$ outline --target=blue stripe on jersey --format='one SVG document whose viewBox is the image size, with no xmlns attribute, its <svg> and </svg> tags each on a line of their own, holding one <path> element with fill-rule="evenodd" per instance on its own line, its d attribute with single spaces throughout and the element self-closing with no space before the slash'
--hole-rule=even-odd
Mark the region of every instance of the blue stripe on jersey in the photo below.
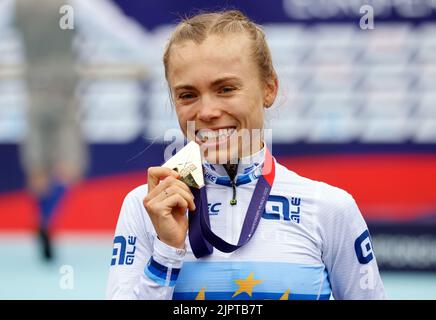
<svg viewBox="0 0 436 320">
<path fill-rule="evenodd" d="M 205 300 L 245 300 L 249 299 L 258 300 L 279 300 L 283 295 L 283 293 L 277 293 L 253 292 L 252 297 L 250 297 L 246 294 L 233 297 L 234 292 L 205 292 Z M 289 295 L 288 300 L 330 300 L 330 294 L 321 294 L 318 299 L 318 295 L 306 294 L 297 294 L 291 292 Z M 173 296 L 173 300 L 195 300 L 197 293 L 174 292 Z"/>
<path fill-rule="evenodd" d="M 154 274 L 146 267 L 144 270 L 144 274 L 149 278 L 161 286 L 166 286 L 166 279 L 160 278 L 162 277 L 157 276 Z"/>
<path fill-rule="evenodd" d="M 252 272 L 253 274 L 253 279 L 262 281 L 253 287 L 253 297 L 259 297 L 265 295 L 265 299 L 269 299 L 269 297 L 276 297 L 277 294 L 281 293 L 279 297 L 289 290 L 290 292 L 289 299 L 299 298 L 310 299 L 316 299 L 320 294 L 320 298 L 326 298 L 330 296 L 331 290 L 327 272 L 324 265 L 313 265 L 271 262 L 198 262 L 185 262 L 180 272 L 175 288 L 175 298 L 181 299 L 195 296 L 204 288 L 206 298 L 220 297 L 224 294 L 228 298 L 228 293 L 232 293 L 229 298 L 236 292 L 240 286 L 236 282 L 236 280 L 247 279 Z M 246 293 L 241 293 L 233 298 L 246 299 L 251 297 Z"/>
<path fill-rule="evenodd" d="M 168 268 L 162 265 L 157 262 L 151 256 L 150 260 L 148 268 L 149 268 L 152 273 L 163 278 L 166 278 L 168 270 Z M 171 274 L 170 279 L 173 280 L 177 280 L 180 270 L 181 269 L 176 268 L 172 268 L 171 270 Z"/>
<path fill-rule="evenodd" d="M 153 257 L 150 257 L 149 261 L 146 266 L 144 272 L 148 277 L 160 285 L 165 286 L 165 285 L 174 286 L 180 272 L 180 269 L 176 268 L 173 268 L 169 271 L 171 271 L 169 284 L 165 283 L 167 282 L 168 268 L 160 264 L 153 259 Z"/>
<path fill-rule="evenodd" d="M 236 186 L 246 184 L 259 178 L 262 174 L 262 166 L 258 163 L 255 164 L 244 170 L 244 173 L 239 173 L 236 177 L 236 183 L 235 181 Z M 205 171 L 205 178 L 206 180 L 219 185 L 228 186 L 232 185 L 231 179 L 227 176 L 218 176 L 215 172 L 215 170 L 211 171 L 210 168 L 212 166 L 205 164 L 205 168 L 210 170 Z"/>
</svg>

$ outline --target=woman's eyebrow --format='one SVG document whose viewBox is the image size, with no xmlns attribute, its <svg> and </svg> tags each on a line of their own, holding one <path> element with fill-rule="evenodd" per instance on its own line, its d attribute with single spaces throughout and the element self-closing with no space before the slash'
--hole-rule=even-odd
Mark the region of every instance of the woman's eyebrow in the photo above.
<svg viewBox="0 0 436 320">
<path fill-rule="evenodd" d="M 182 85 L 178 85 L 174 87 L 174 91 L 185 90 L 195 90 L 195 87 L 191 85 L 183 84 Z"/>
<path fill-rule="evenodd" d="M 229 81 L 233 81 L 240 82 L 240 79 L 238 77 L 234 76 L 228 76 L 230 77 L 225 77 L 214 80 L 211 84 L 212 87 L 221 85 L 222 84 L 225 82 Z"/>
<path fill-rule="evenodd" d="M 234 76 L 227 76 L 229 77 L 225 77 L 219 78 L 213 81 L 210 85 L 211 87 L 215 87 L 220 85 L 228 81 L 235 81 L 239 83 L 240 81 L 240 79 L 238 77 Z M 174 87 L 174 91 L 185 90 L 196 90 L 196 87 L 192 85 L 186 84 L 181 84 Z"/>
</svg>

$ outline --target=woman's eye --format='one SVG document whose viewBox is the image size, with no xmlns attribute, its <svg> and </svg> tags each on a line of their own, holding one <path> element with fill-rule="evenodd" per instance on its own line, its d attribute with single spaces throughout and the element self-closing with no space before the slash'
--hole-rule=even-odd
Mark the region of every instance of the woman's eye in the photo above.
<svg viewBox="0 0 436 320">
<path fill-rule="evenodd" d="M 235 90 L 235 88 L 230 86 L 224 86 L 226 87 L 222 87 L 220 90 L 220 93 L 227 93 L 231 92 Z"/>
<path fill-rule="evenodd" d="M 183 93 L 179 95 L 179 99 L 184 100 L 191 99 L 195 97 L 196 96 L 192 93 Z"/>
</svg>

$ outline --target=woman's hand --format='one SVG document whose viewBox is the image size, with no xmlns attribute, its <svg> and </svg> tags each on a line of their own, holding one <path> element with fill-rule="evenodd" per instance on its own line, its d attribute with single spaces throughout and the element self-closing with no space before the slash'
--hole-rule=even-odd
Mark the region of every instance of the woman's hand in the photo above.
<svg viewBox="0 0 436 320">
<path fill-rule="evenodd" d="M 195 210 L 194 198 L 188 186 L 178 179 L 179 175 L 176 171 L 162 167 L 150 167 L 148 170 L 148 193 L 143 202 L 144 206 L 148 213 L 158 236 L 160 240 L 170 246 L 178 248 L 184 248 L 188 225 L 188 218 L 186 214 L 186 209 Z"/>
</svg>

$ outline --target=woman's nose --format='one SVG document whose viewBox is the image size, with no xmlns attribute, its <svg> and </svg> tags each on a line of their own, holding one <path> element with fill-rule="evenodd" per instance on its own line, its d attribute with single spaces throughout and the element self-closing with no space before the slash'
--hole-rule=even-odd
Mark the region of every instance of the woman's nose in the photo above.
<svg viewBox="0 0 436 320">
<path fill-rule="evenodd" d="M 219 102 L 215 99 L 212 98 L 208 96 L 203 96 L 201 100 L 201 102 L 199 106 L 198 116 L 199 120 L 201 120 L 207 122 L 220 117 L 222 113 L 219 106 Z"/>
</svg>

